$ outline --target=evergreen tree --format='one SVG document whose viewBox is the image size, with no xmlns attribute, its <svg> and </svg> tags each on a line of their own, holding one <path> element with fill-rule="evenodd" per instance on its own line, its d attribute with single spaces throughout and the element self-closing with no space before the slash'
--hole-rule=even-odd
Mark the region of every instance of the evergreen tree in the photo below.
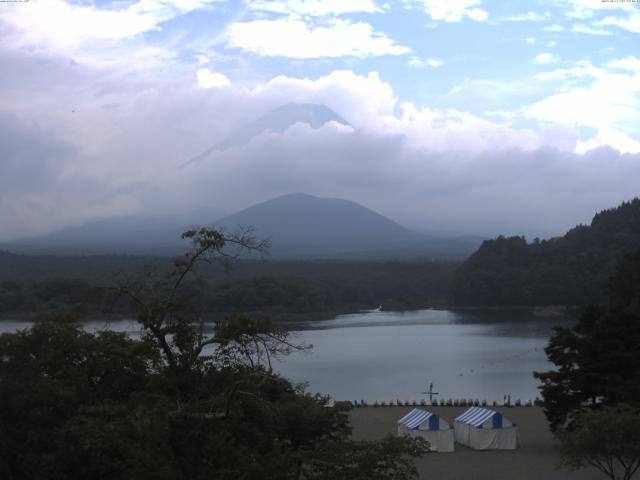
<svg viewBox="0 0 640 480">
<path fill-rule="evenodd" d="M 627 255 L 620 261 L 617 269 L 611 280 L 611 293 L 608 305 L 591 305 L 585 309 L 577 325 L 571 328 L 556 328 L 545 351 L 550 361 L 556 365 L 556 370 L 533 374 L 542 381 L 541 389 L 546 414 L 554 431 L 571 428 L 574 417 L 582 411 L 602 406 L 619 404 L 640 405 L 640 307 L 640 250 L 634 255 Z"/>
</svg>

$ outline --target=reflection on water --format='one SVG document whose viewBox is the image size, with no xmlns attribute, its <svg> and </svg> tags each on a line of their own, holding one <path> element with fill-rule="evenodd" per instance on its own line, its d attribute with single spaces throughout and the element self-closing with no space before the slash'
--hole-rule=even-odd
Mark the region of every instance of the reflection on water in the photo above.
<svg viewBox="0 0 640 480">
<path fill-rule="evenodd" d="M 470 311 L 422 310 L 407 312 L 367 312 L 339 316 L 334 319 L 297 325 L 293 333 L 297 342 L 314 345 L 310 352 L 296 353 L 278 363 L 276 369 L 295 382 L 309 382 L 309 390 L 331 395 L 335 399 L 364 400 L 418 400 L 424 397 L 420 394 L 431 382 L 441 398 L 473 398 L 502 401 L 504 395 L 511 395 L 511 399 L 532 399 L 538 396 L 537 383 L 531 372 L 551 369 L 543 351 L 553 326 L 560 323 L 567 324 L 566 320 L 536 318 L 528 311 Z M 90 321 L 82 323 L 89 332 L 108 328 L 138 337 L 140 333 L 139 325 L 133 320 L 112 322 Z M 29 327 L 26 322 L 0 322 L 0 333 Z"/>
</svg>

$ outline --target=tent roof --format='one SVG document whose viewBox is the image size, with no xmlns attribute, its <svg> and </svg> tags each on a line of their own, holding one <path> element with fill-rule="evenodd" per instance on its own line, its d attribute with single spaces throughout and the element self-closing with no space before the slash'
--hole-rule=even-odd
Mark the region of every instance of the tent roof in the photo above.
<svg viewBox="0 0 640 480">
<path fill-rule="evenodd" d="M 407 428 L 412 429 L 416 428 L 420 425 L 429 420 L 430 417 L 436 415 L 431 412 L 419 409 L 413 409 L 406 415 L 399 420 L 398 419 L 398 423 L 406 426 Z"/>
<path fill-rule="evenodd" d="M 498 412 L 480 407 L 472 407 L 467 410 L 457 417 L 456 416 L 455 421 L 466 423 L 475 427 L 479 427 L 488 419 L 492 417 L 498 413 Z"/>
</svg>

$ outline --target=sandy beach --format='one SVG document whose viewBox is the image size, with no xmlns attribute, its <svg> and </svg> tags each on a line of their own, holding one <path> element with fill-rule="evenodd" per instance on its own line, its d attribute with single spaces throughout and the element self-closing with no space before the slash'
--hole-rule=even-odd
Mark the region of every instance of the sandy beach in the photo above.
<svg viewBox="0 0 640 480">
<path fill-rule="evenodd" d="M 555 443 L 542 409 L 538 407 L 522 407 L 518 408 L 494 407 L 498 411 L 517 424 L 520 448 L 514 451 L 475 451 L 456 443 L 454 453 L 432 453 L 417 461 L 420 479 L 457 480 L 559 480 L 563 479 L 588 480 L 599 480 L 607 478 L 593 468 L 574 472 L 564 469 L 558 470 L 559 457 L 554 449 Z M 390 433 L 396 434 L 396 421 L 414 407 L 374 407 L 354 408 L 350 413 L 350 421 L 353 428 L 353 434 L 356 439 L 378 439 Z M 451 423 L 453 419 L 466 409 L 461 407 L 421 407 L 432 411 Z"/>
</svg>

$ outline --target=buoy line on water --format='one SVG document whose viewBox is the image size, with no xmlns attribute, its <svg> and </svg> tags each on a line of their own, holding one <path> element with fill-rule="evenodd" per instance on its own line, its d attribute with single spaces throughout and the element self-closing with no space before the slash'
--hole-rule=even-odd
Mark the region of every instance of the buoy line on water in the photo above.
<svg viewBox="0 0 640 480">
<path fill-rule="evenodd" d="M 503 364 L 507 363 L 535 352 L 539 352 L 540 348 L 536 347 L 535 348 L 529 349 L 525 351 L 519 352 L 515 354 L 500 358 L 486 365 L 482 365 L 478 367 L 469 369 L 468 374 L 476 373 L 476 370 L 481 370 L 496 366 L 500 366 Z M 463 376 L 466 374 L 460 371 L 459 376 Z"/>
</svg>

